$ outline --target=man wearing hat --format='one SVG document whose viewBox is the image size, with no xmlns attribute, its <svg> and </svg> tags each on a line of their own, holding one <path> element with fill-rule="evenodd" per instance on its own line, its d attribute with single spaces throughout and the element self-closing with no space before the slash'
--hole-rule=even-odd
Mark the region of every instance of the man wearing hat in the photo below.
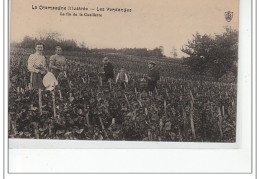
<svg viewBox="0 0 260 179">
<path fill-rule="evenodd" d="M 114 78 L 114 68 L 111 62 L 109 62 L 108 57 L 105 57 L 103 60 L 104 67 L 104 71 L 105 81 L 108 82 L 106 81 L 110 80 Z"/>
<path fill-rule="evenodd" d="M 155 65 L 156 67 L 156 63 L 153 61 L 148 64 L 149 71 L 147 75 L 148 84 L 147 86 L 148 92 L 152 92 L 155 88 L 157 84 L 157 82 L 160 78 L 159 72 L 156 68 Z"/>
</svg>

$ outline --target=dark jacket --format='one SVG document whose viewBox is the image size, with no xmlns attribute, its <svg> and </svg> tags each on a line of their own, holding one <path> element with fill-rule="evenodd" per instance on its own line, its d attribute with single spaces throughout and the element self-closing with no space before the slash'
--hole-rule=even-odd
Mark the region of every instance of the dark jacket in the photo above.
<svg viewBox="0 0 260 179">
<path fill-rule="evenodd" d="M 150 82 L 148 81 L 153 82 L 157 82 L 160 78 L 159 72 L 158 69 L 154 68 L 150 69 L 148 73 L 148 77 L 152 78 L 151 79 L 147 81 Z"/>
<path fill-rule="evenodd" d="M 104 64 L 104 70 L 106 78 L 114 78 L 114 71 L 112 63 L 108 62 L 107 64 Z"/>
</svg>

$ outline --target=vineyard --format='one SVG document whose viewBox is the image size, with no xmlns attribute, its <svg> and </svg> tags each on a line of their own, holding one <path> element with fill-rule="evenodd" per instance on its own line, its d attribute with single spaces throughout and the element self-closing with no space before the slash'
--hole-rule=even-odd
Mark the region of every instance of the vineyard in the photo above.
<svg viewBox="0 0 260 179">
<path fill-rule="evenodd" d="M 9 87 L 9 117 L 8 124 L 9 138 L 65 139 L 90 140 L 116 140 L 139 141 L 166 141 L 189 142 L 236 142 L 236 100 L 237 86 L 231 83 L 217 82 L 210 78 L 191 73 L 188 68 L 180 62 L 161 59 L 156 60 L 161 77 L 154 93 L 147 93 L 140 86 L 140 80 L 148 71 L 147 63 L 150 59 L 146 58 L 142 59 L 132 56 L 123 56 L 119 54 L 108 56 L 117 73 L 124 66 L 129 76 L 129 83 L 124 91 L 115 82 L 109 83 L 104 82 L 102 76 L 99 75 L 102 70 L 102 54 L 87 54 L 83 52 L 64 53 L 69 62 L 69 67 L 67 71 L 67 77 L 59 81 L 61 93 L 55 89 L 55 104 L 53 103 L 52 94 L 48 91 L 42 91 L 42 114 L 37 111 L 30 110 L 31 104 L 38 105 L 38 91 L 29 90 L 30 74 L 27 69 L 27 60 L 31 52 L 21 49 L 15 49 L 10 52 Z M 45 53 L 47 61 L 52 53 Z M 56 117 L 53 113 L 55 105 Z"/>
</svg>

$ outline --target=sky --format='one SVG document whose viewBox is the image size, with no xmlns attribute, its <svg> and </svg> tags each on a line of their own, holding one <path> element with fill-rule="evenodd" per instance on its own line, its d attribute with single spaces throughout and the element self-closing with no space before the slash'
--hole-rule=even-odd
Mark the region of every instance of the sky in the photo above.
<svg viewBox="0 0 260 179">
<path fill-rule="evenodd" d="M 153 49 L 160 46 L 164 46 L 164 54 L 169 57 L 174 46 L 177 50 L 178 58 L 184 55 L 180 49 L 191 39 L 193 34 L 197 32 L 201 34 L 218 34 L 224 31 L 224 26 L 230 26 L 235 29 L 238 29 L 239 9 L 239 0 L 141 0 L 72 0 L 11 0 L 10 9 L 10 41 L 21 41 L 26 35 L 36 37 L 41 32 L 45 32 L 52 31 L 60 33 L 64 39 L 73 39 L 79 42 L 85 42 L 86 46 L 90 48 L 142 48 Z M 102 17 L 76 16 L 61 16 L 59 12 L 70 13 L 95 13 L 102 14 Z M 64 11 L 52 10 L 40 10 L 39 6 L 60 6 L 68 9 Z M 67 6 L 80 7 L 87 7 L 95 10 L 78 11 L 70 11 Z M 131 12 L 109 12 L 106 8 L 124 8 L 131 9 Z M 228 11 L 233 12 L 233 18 L 231 22 L 227 22 L 224 14 Z M 101 12 L 96 9 L 105 8 L 105 12 Z"/>
</svg>

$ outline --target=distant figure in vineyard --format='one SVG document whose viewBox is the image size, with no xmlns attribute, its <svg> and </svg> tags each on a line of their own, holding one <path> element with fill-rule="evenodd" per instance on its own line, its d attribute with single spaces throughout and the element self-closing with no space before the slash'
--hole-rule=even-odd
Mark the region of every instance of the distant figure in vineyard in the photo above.
<svg viewBox="0 0 260 179">
<path fill-rule="evenodd" d="M 118 74 L 117 75 L 116 79 L 116 83 L 120 83 L 121 88 L 124 89 L 126 88 L 126 84 L 128 83 L 128 75 L 126 73 L 124 68 L 121 68 Z"/>
<path fill-rule="evenodd" d="M 62 48 L 60 46 L 56 46 L 55 51 L 56 54 L 51 56 L 50 58 L 50 62 L 49 66 L 50 70 L 55 76 L 58 80 L 58 76 L 61 75 L 65 75 L 64 73 L 67 66 L 67 59 L 63 56 L 62 55 Z"/>
<path fill-rule="evenodd" d="M 112 64 L 108 59 L 108 57 L 105 57 L 103 60 L 104 68 L 104 72 L 105 80 L 106 82 L 114 78 L 114 68 Z"/>
<path fill-rule="evenodd" d="M 44 44 L 40 42 L 38 42 L 35 44 L 35 48 L 36 52 L 35 53 L 30 55 L 28 61 L 28 69 L 31 74 L 30 83 L 32 89 L 38 89 L 39 91 L 39 95 L 41 98 L 41 92 L 43 88 L 43 76 L 47 73 L 46 60 L 44 56 L 43 55 L 43 50 Z M 33 105 L 31 105 L 31 109 L 34 110 L 38 108 L 33 107 Z"/>
<path fill-rule="evenodd" d="M 155 89 L 157 85 L 157 82 L 160 78 L 159 72 L 157 68 L 156 70 L 156 63 L 154 62 L 150 62 L 148 65 L 149 71 L 147 77 L 148 82 L 147 87 L 148 92 L 153 92 Z"/>
</svg>

